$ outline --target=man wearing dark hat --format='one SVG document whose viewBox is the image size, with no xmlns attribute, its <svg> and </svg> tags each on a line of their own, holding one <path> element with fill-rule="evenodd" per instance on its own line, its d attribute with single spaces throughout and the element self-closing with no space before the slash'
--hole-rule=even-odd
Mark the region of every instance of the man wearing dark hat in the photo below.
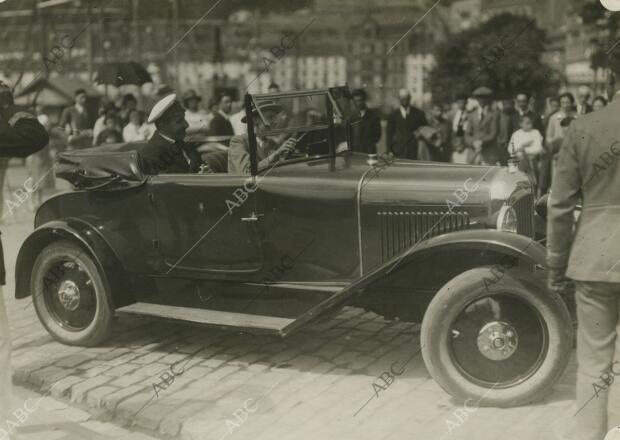
<svg viewBox="0 0 620 440">
<path fill-rule="evenodd" d="M 155 124 L 156 130 L 146 146 L 139 151 L 144 172 L 148 174 L 194 173 L 199 171 L 202 161 L 198 152 L 184 141 L 188 124 L 185 118 L 185 110 L 178 101 L 175 94 L 170 94 L 156 103 L 149 116 L 148 122 Z"/>
<path fill-rule="evenodd" d="M 0 81 L 0 157 L 6 158 L 15 157 L 25 157 L 38 151 L 45 147 L 49 140 L 47 132 L 34 115 L 28 112 L 21 110 L 14 106 L 12 94 L 8 86 Z M 10 420 L 10 409 L 11 373 L 10 362 L 11 346 L 8 321 L 3 298 L 2 286 L 5 282 L 5 272 L 1 241 L 0 242 L 0 421 Z M 4 431 L 0 430 L 2 434 L 7 435 Z"/>
<path fill-rule="evenodd" d="M 279 146 L 275 140 L 266 137 L 260 136 L 260 131 L 264 128 L 264 124 L 256 109 L 253 109 L 253 117 L 255 130 L 257 141 L 257 154 L 258 170 L 262 169 L 274 164 L 291 152 L 295 147 L 297 143 L 296 139 L 292 137 L 287 140 Z M 250 174 L 250 165 L 249 138 L 247 133 L 235 136 L 231 140 L 228 155 L 228 173 L 241 175 Z M 263 102 L 259 104 L 261 112 L 267 120 L 272 120 L 276 118 L 278 113 L 282 111 L 282 107 L 276 103 L 268 102 Z M 246 122 L 245 116 L 241 121 Z"/>
<path fill-rule="evenodd" d="M 499 121 L 499 113 L 492 106 L 492 90 L 486 87 L 479 87 L 474 91 L 472 95 L 479 103 L 479 107 L 468 115 L 468 125 L 465 134 L 465 141 L 467 145 L 474 149 L 477 155 L 476 163 L 488 165 L 494 165 L 500 161 L 500 154 L 498 149 Z"/>
</svg>

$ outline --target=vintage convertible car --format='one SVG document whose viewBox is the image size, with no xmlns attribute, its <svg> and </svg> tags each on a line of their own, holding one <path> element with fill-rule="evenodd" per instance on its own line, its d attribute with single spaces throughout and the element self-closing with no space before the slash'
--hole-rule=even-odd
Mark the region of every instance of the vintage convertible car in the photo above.
<svg viewBox="0 0 620 440">
<path fill-rule="evenodd" d="M 56 173 L 74 184 L 75 189 L 47 200 L 36 213 L 35 229 L 20 249 L 16 270 L 16 298 L 32 297 L 38 316 L 51 335 L 63 343 L 88 346 L 103 342 L 118 314 L 141 315 L 285 335 L 346 305 L 360 306 L 390 319 L 421 322 L 421 348 L 428 371 L 447 392 L 464 399 L 472 398 L 485 405 L 508 406 L 534 401 L 545 394 L 564 371 L 573 343 L 572 319 L 562 298 L 547 291 L 543 282 L 545 249 L 534 240 L 534 201 L 529 179 L 515 169 L 419 162 L 355 153 L 358 131 L 346 87 L 323 90 L 245 96 L 251 174 L 215 173 L 146 176 L 141 168 L 139 143 L 101 147 L 62 155 Z M 281 142 L 292 135 L 299 140 L 293 155 L 261 170 L 257 150 L 265 142 Z"/>
</svg>

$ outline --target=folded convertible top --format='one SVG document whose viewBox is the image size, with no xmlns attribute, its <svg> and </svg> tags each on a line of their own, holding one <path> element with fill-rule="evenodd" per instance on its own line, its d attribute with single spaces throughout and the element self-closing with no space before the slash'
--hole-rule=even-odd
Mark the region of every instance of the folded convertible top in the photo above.
<svg viewBox="0 0 620 440">
<path fill-rule="evenodd" d="M 108 190 L 137 187 L 145 182 L 147 175 L 141 170 L 139 151 L 147 142 L 133 142 L 129 143 L 115 144 L 61 153 L 58 155 L 55 175 L 69 182 L 78 189 L 95 190 Z"/>
</svg>

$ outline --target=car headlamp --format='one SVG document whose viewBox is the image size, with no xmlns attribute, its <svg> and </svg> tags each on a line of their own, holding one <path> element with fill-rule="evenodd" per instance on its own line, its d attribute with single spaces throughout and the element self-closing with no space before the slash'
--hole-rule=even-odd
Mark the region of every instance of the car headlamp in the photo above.
<svg viewBox="0 0 620 440">
<path fill-rule="evenodd" d="M 512 206 L 504 205 L 500 210 L 498 214 L 496 226 L 497 226 L 497 230 L 506 232 L 517 233 L 518 221 L 516 212 Z"/>
</svg>

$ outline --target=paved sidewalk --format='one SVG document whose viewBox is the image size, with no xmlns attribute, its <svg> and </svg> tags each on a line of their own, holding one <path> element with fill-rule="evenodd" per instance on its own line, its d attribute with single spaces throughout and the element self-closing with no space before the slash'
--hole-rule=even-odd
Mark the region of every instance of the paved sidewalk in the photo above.
<svg viewBox="0 0 620 440">
<path fill-rule="evenodd" d="M 65 346 L 53 341 L 38 322 L 29 300 L 7 300 L 14 338 L 15 380 L 45 392 L 53 386 L 51 396 L 88 408 L 93 415 L 149 432 L 195 440 L 346 439 L 366 440 L 401 439 L 513 439 L 566 440 L 574 430 L 574 393 L 575 367 L 574 356 L 565 375 L 545 401 L 535 405 L 511 409 L 481 408 L 463 417 L 463 409 L 431 379 L 419 354 L 419 325 L 385 321 L 379 316 L 354 308 L 346 308 L 337 316 L 314 325 L 284 340 L 269 336 L 254 336 L 234 331 L 224 331 L 133 318 L 120 321 L 113 338 L 103 346 L 89 349 Z M 26 223 L 13 223 L 3 228 L 10 275 L 18 247 L 31 228 L 30 216 L 24 214 Z M 405 371 L 388 386 L 377 378 L 396 361 L 403 363 L 410 359 Z M 12 275 L 6 290 L 7 296 L 12 293 Z"/>
<path fill-rule="evenodd" d="M 151 436 L 137 432 L 132 432 L 117 426 L 112 423 L 94 420 L 90 413 L 73 407 L 48 395 L 43 395 L 16 385 L 13 391 L 13 407 L 16 416 L 8 421 L 10 426 L 15 427 L 18 440 L 105 440 L 109 439 L 120 440 L 156 440 Z M 6 426 L 0 426 L 0 429 L 6 429 Z"/>
</svg>

